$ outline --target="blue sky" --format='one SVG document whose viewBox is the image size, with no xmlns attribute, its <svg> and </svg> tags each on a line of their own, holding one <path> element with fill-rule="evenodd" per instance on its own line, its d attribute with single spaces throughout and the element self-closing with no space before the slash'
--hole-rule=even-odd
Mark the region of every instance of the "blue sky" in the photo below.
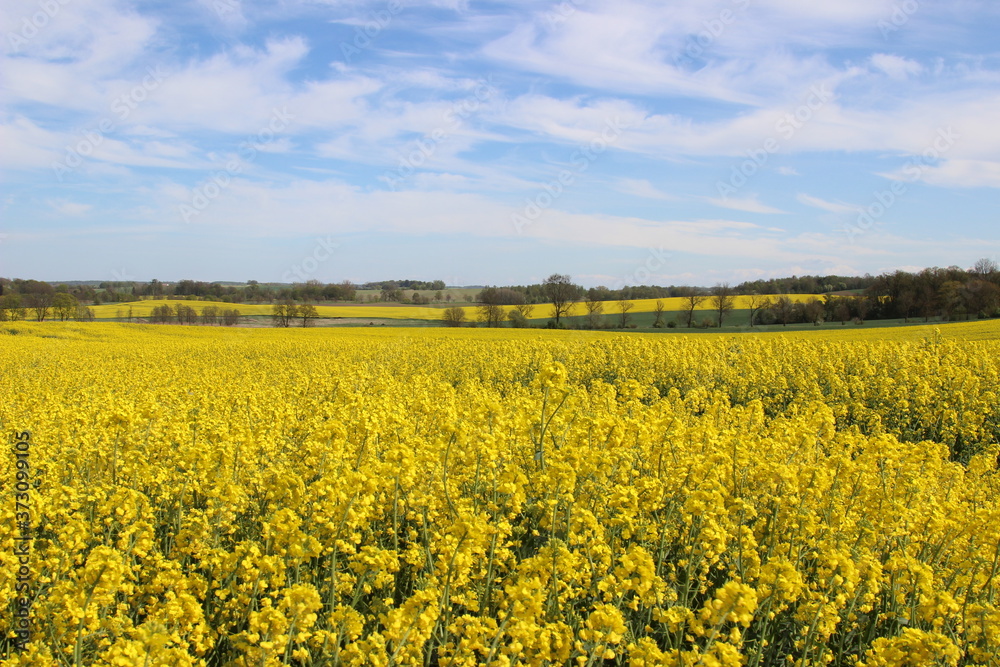
<svg viewBox="0 0 1000 667">
<path fill-rule="evenodd" d="M 154 2 L 99 0 L 5 0 L 0 15 L 4 47 L 0 68 L 0 276 L 43 279 L 331 281 L 402 278 L 441 279 L 455 285 L 527 283 L 565 272 L 583 285 L 710 284 L 796 274 L 856 274 L 972 263 L 980 257 L 1000 258 L 997 228 L 1000 190 L 1000 3 L 968 0 L 716 0 L 649 2 L 632 0 L 498 1 L 185 0 Z"/>
</svg>

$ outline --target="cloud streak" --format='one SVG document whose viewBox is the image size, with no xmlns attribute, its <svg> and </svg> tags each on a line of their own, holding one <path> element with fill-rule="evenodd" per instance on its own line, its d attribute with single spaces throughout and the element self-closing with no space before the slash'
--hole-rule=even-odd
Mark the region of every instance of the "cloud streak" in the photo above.
<svg viewBox="0 0 1000 667">
<path fill-rule="evenodd" d="M 510 283 L 559 269 L 537 265 L 554 245 L 589 275 L 614 275 L 625 254 L 666 244 L 674 250 L 661 275 L 687 276 L 716 269 L 692 258 L 716 257 L 732 277 L 796 269 L 874 271 L 885 265 L 968 264 L 994 233 L 987 213 L 1000 204 L 1000 67 L 995 58 L 996 9 L 981 3 L 925 4 L 892 24 L 897 2 L 854 0 L 822 4 L 775 0 L 634 0 L 480 5 L 452 0 L 391 8 L 388 0 L 345 2 L 299 0 L 275 6 L 238 0 L 197 0 L 195 12 L 122 0 L 63 1 L 36 27 L 37 0 L 11 0 L 0 13 L 0 73 L 5 89 L 0 106 L 0 154 L 8 238 L 1 249 L 9 273 L 44 277 L 48 257 L 33 249 L 33 234 L 72 229 L 76 238 L 120 225 L 169 247 L 195 235 L 291 242 L 331 231 L 362 237 L 434 238 L 457 255 L 479 252 L 478 238 L 516 245 L 519 254 L 506 263 Z M 854 244 L 838 236 L 830 220 L 848 220 L 872 209 L 873 193 L 892 192 L 894 182 L 901 195 Z M 295 118 L 232 171 L 227 168 L 277 108 Z M 509 222 L 566 172 L 573 176 L 530 225 L 519 231 Z M 122 266 L 129 247 L 111 245 L 109 259 L 76 258 L 64 265 L 83 275 L 107 275 L 102 263 Z M 185 226 L 176 213 L 223 171 L 227 182 Z M 420 269 L 420 258 L 393 249 L 371 258 L 388 273 Z M 596 159 L 572 159 L 609 122 L 624 128 Z M 177 275 L 218 279 L 208 267 L 178 259 Z M 955 134 L 946 151 L 930 153 L 942 130 Z M 363 49 L 355 44 L 359 31 L 369 39 Z M 362 50 L 346 58 L 342 43 Z M 928 245 L 926 229 L 942 237 Z"/>
</svg>

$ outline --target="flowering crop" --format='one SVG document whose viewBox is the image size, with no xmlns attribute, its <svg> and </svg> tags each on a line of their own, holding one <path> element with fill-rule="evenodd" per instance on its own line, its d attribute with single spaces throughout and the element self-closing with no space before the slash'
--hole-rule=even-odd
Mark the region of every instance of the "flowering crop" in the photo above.
<svg viewBox="0 0 1000 667">
<path fill-rule="evenodd" d="M 0 652 L 4 665 L 546 665 L 950 665 L 996 665 L 1000 644 L 1000 401 L 1000 340 L 958 340 L 930 333 L 914 341 L 795 336 L 659 336 L 562 332 L 420 329 L 257 329 L 56 323 L 0 328 L 0 426 L 7 435 L 30 430 L 33 456 L 32 640 L 25 652 L 13 650 L 17 524 L 10 486 L 16 457 L 6 455 L 0 468 Z"/>
<path fill-rule="evenodd" d="M 127 303 L 105 304 L 91 308 L 98 319 L 122 318 L 130 312 L 132 317 L 150 317 L 154 308 L 165 306 L 173 308 L 179 305 L 194 308 L 199 314 L 204 307 L 212 306 L 222 310 L 236 307 L 242 315 L 257 316 L 270 316 L 273 311 L 273 304 L 234 304 L 225 302 L 178 299 L 149 299 Z M 340 303 L 341 304 L 316 306 L 318 315 L 325 318 L 357 318 L 438 321 L 443 319 L 445 305 L 430 306 Z M 685 300 L 679 297 L 660 299 L 638 299 L 633 301 L 632 313 L 643 313 L 654 312 L 657 302 L 661 302 L 667 311 L 683 310 Z M 534 304 L 532 313 L 535 319 L 546 319 L 552 316 L 552 303 Z M 822 295 L 793 294 L 787 296 L 793 303 L 804 303 L 814 299 L 822 299 Z M 582 316 L 588 312 L 582 302 L 570 304 L 567 316 Z M 733 306 L 739 309 L 747 308 L 747 296 L 737 296 Z M 698 312 L 714 309 L 707 297 L 697 307 Z M 506 306 L 502 308 L 507 315 L 514 310 L 514 306 Z M 470 315 L 476 306 L 465 306 Z M 610 313 L 613 305 L 609 301 L 606 305 Z"/>
</svg>

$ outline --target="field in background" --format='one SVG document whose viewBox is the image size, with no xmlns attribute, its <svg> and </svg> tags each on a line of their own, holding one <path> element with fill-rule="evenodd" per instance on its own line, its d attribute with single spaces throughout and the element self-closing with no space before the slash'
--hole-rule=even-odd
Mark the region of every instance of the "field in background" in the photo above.
<svg viewBox="0 0 1000 667">
<path fill-rule="evenodd" d="M 866 337 L 902 336 L 912 339 L 927 335 L 921 327 L 940 327 L 944 330 L 952 330 L 957 326 L 972 326 L 969 330 L 992 332 L 1000 325 L 996 319 L 979 322 L 923 324 L 918 320 L 872 320 L 860 326 L 853 323 L 828 322 L 818 326 L 800 323 L 784 326 L 777 324 L 749 327 L 749 310 L 739 309 L 745 305 L 745 297 L 739 297 L 735 309 L 726 318 L 724 329 L 687 329 L 687 312 L 666 309 L 662 321 L 677 323 L 677 328 L 653 329 L 655 300 L 636 300 L 634 309 L 629 312 L 630 322 L 640 329 L 661 334 L 689 333 L 703 335 L 714 333 L 732 334 L 737 331 L 745 333 L 785 333 L 802 332 L 808 335 L 821 335 L 835 339 L 843 335 Z M 435 327 L 441 324 L 445 306 L 362 305 L 347 304 L 316 306 L 320 317 L 319 326 L 380 326 Z M 126 319 L 131 306 L 133 318 L 147 318 L 155 306 L 184 304 L 193 307 L 199 314 L 205 306 L 216 306 L 220 311 L 231 308 L 239 310 L 246 325 L 259 327 L 270 326 L 273 306 L 269 304 L 229 304 L 218 301 L 172 300 L 147 300 L 121 304 L 107 304 L 93 307 L 97 319 L 109 320 Z M 536 304 L 530 321 L 535 328 L 551 319 L 551 304 Z M 578 303 L 571 315 L 563 319 L 568 327 L 585 327 L 588 318 L 579 312 L 585 307 Z M 618 313 L 609 309 L 600 318 L 609 329 L 618 324 Z M 695 314 L 695 324 L 713 314 L 703 303 Z M 898 329 L 914 329 L 912 334 L 882 334 L 878 331 Z M 476 319 L 476 307 L 465 307 L 470 326 Z M 793 301 L 807 302 L 813 295 L 794 295 Z M 677 307 L 679 299 L 666 299 L 670 307 Z M 614 309 L 616 302 L 605 302 L 605 308 Z"/>
<path fill-rule="evenodd" d="M 824 328 L 808 325 L 755 327 L 751 330 L 672 330 L 671 338 L 711 339 L 758 338 L 781 338 L 836 342 L 866 341 L 915 342 L 927 340 L 976 341 L 1000 341 L 1000 320 L 884 326 L 872 322 L 863 326 L 835 324 Z M 599 340 L 625 335 L 653 341 L 663 333 L 606 331 L 495 328 L 457 329 L 433 326 L 428 321 L 414 320 L 401 326 L 364 326 L 345 328 L 329 327 L 281 329 L 294 340 L 321 340 L 356 335 L 365 337 L 407 339 L 463 339 L 470 336 L 477 339 L 501 341 L 540 340 Z M 122 331 L 130 331 L 140 334 L 198 338 L 198 331 L 224 329 L 215 335 L 234 337 L 268 334 L 251 328 L 194 327 L 175 325 L 95 322 L 89 323 L 67 322 L 52 322 L 38 323 L 26 321 L 14 323 L 0 323 L 0 336 L 27 335 L 33 337 L 60 339 L 96 340 L 118 335 Z M 361 325 L 369 320 L 363 318 L 356 321 Z"/>
<path fill-rule="evenodd" d="M 342 317 L 347 318 L 441 320 L 444 310 L 453 304 L 437 304 L 426 306 L 387 304 L 363 304 L 346 303 L 338 304 L 317 305 L 319 316 L 326 318 Z M 213 306 L 222 310 L 234 308 L 240 311 L 241 315 L 254 316 L 271 316 L 273 304 L 235 304 L 211 301 L 172 299 L 162 299 L 98 305 L 93 307 L 96 319 L 114 319 L 126 317 L 131 307 L 133 317 L 149 317 L 154 307 L 165 305 L 173 307 L 179 304 L 191 306 L 199 312 L 206 306 Z M 657 299 L 633 300 L 634 308 L 630 312 L 634 314 L 651 313 L 655 310 Z M 549 320 L 552 316 L 552 304 L 535 304 L 531 320 Z M 679 298 L 662 298 L 666 311 L 680 311 L 683 307 L 683 299 Z M 583 303 L 576 303 L 569 311 L 569 317 L 585 315 L 587 311 Z M 794 303 L 804 303 L 814 298 L 823 298 L 818 295 L 789 295 Z M 612 318 L 617 301 L 605 302 L 605 315 Z M 474 320 L 476 316 L 475 305 L 465 305 L 468 319 Z M 735 309 L 746 308 L 746 297 L 736 297 Z M 697 308 L 699 312 L 712 310 L 707 299 Z M 514 307 L 507 306 L 503 309 L 509 313 Z"/>
</svg>

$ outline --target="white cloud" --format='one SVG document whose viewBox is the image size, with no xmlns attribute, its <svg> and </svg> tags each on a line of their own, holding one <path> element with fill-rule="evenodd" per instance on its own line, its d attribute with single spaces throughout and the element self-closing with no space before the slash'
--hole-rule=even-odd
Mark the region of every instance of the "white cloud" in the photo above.
<svg viewBox="0 0 1000 667">
<path fill-rule="evenodd" d="M 845 0 L 832 4 L 790 0 L 606 0 L 493 3 L 488 11 L 460 0 L 439 0 L 433 5 L 453 12 L 427 11 L 428 3 L 411 3 L 364 56 L 344 63 L 336 41 L 385 4 L 383 0 L 295 0 L 270 7 L 242 0 L 222 0 L 232 13 L 218 16 L 214 0 L 194 0 L 200 11 L 154 3 L 124 4 L 117 0 L 73 1 L 15 53 L 1 54 L 0 164 L 23 193 L 4 215 L 44 227 L 44 214 L 113 218 L 121 199 L 141 199 L 118 219 L 154 220 L 161 227 L 179 228 L 176 206 L 190 198 L 189 184 L 221 167 L 247 137 L 266 131 L 276 108 L 291 120 L 259 145 L 259 155 L 187 229 L 200 227 L 278 236 L 337 228 L 345 232 L 519 238 L 541 245 L 569 238 L 575 243 L 640 248 L 668 243 L 680 252 L 742 258 L 789 267 L 848 267 L 856 255 L 878 257 L 886 266 L 905 253 L 938 253 L 938 248 L 872 230 L 853 248 L 840 233 L 806 234 L 795 231 L 858 210 L 837 199 L 836 185 L 873 174 L 913 181 L 906 168 L 930 151 L 937 154 L 919 170 L 935 212 L 955 188 L 1000 188 L 1000 75 L 974 20 L 997 13 L 972 2 L 944 9 L 926 2 L 905 26 L 909 39 L 883 40 L 876 23 L 891 15 L 897 0 Z M 574 184 L 519 237 L 509 217 L 572 162 L 573 153 L 600 135 L 610 122 L 623 128 L 606 153 L 577 170 Z M 50 167 L 107 119 L 113 121 L 73 175 L 73 186 L 103 200 L 88 212 L 58 189 Z M 725 200 L 705 197 L 766 146 L 772 146 L 738 195 Z M 640 219 L 617 214 L 635 199 L 684 202 L 668 208 L 686 220 Z M 784 202 L 798 190 L 798 216 L 761 220 L 760 226 L 712 218 L 722 208 L 766 217 L 786 213 L 764 202 Z M 497 93 L 455 124 L 446 116 L 489 74 Z M 389 193 L 379 175 L 391 174 L 442 127 L 446 133 Z M 9 0 L 0 16 L 0 28 L 12 31 L 40 0 Z M 165 75 L 122 115 L 112 105 L 141 84 L 150 67 Z M 968 206 L 988 206 L 987 193 L 961 192 Z M 790 194 L 776 177 L 800 175 L 787 163 L 805 172 Z M 943 129 L 958 136 L 944 151 L 935 149 Z M 39 222 L 25 214 L 29 200 L 40 205 Z M 710 29 L 698 55 L 686 53 Z M 829 97 L 814 105 L 816 89 L 829 91 Z M 303 179 L 304 175 L 341 180 L 322 183 Z M 965 252 L 958 242 L 939 251 Z M 954 55 L 957 42 L 969 55 Z"/>
<path fill-rule="evenodd" d="M 860 209 L 856 206 L 841 202 L 832 202 L 816 197 L 801 193 L 796 197 L 799 202 L 808 206 L 819 209 L 838 214 L 848 214 L 857 213 Z"/>
<path fill-rule="evenodd" d="M 766 205 L 759 201 L 757 194 L 752 196 L 743 198 L 728 198 L 724 199 L 714 198 L 706 198 L 708 202 L 715 206 L 728 209 L 761 214 L 785 214 L 785 211 Z"/>
<path fill-rule="evenodd" d="M 40 127 L 29 119 L 21 116 L 0 123 L 0 143 L 4 148 L 0 153 L 0 168 L 14 170 L 30 168 L 37 169 L 47 167 L 56 156 L 55 148 L 58 144 L 58 137 L 55 133 Z"/>
<path fill-rule="evenodd" d="M 237 179 L 199 215 L 192 218 L 188 228 L 232 229 L 249 236 L 287 236 L 317 234 L 387 233 L 409 235 L 450 234 L 560 241 L 571 245 L 633 247 L 670 247 L 673 251 L 720 256 L 735 256 L 791 260 L 799 253 L 791 236 L 775 234 L 749 222 L 722 219 L 662 220 L 595 214 L 578 214 L 550 208 L 519 231 L 512 218 L 523 211 L 475 193 L 461 194 L 439 191 L 365 192 L 340 182 L 297 181 L 278 187 Z M 160 222 L 174 221 L 179 228 L 184 226 L 178 207 L 190 201 L 190 191 L 184 188 L 161 189 L 155 196 L 163 213 Z M 829 253 L 808 250 L 810 257 L 827 258 Z"/>
<path fill-rule="evenodd" d="M 888 75 L 889 77 L 902 80 L 919 74 L 924 70 L 920 63 L 896 55 L 879 53 L 871 56 L 871 64 L 877 69 Z"/>
<path fill-rule="evenodd" d="M 919 179 L 928 184 L 937 186 L 953 188 L 977 188 L 981 187 L 1000 188 L 1000 161 L 969 160 L 961 159 L 949 159 L 935 166 L 925 166 L 920 169 Z M 905 169 L 885 176 L 899 180 L 912 180 L 912 174 Z"/>
<path fill-rule="evenodd" d="M 48 205 L 62 215 L 73 217 L 81 216 L 89 212 L 94 207 L 90 204 L 86 204 L 61 200 L 59 201 L 49 200 Z"/>
</svg>

